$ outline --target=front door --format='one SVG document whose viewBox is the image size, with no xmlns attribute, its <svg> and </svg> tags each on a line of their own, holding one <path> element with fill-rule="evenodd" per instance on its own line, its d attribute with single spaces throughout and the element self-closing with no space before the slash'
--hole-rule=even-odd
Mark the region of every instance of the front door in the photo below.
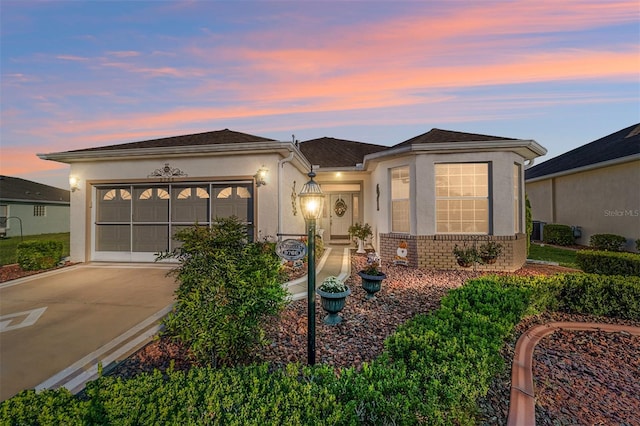
<svg viewBox="0 0 640 426">
<path fill-rule="evenodd" d="M 329 211 L 330 219 L 330 234 L 331 239 L 349 239 L 348 230 L 352 224 L 353 212 L 353 205 L 352 194 L 330 194 L 330 201 Z"/>
</svg>

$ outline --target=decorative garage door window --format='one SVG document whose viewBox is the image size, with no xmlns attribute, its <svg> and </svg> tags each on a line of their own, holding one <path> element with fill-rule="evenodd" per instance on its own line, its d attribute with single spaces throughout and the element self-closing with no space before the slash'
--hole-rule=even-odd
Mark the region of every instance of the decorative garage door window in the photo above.
<svg viewBox="0 0 640 426">
<path fill-rule="evenodd" d="M 347 205 L 345 201 L 340 197 L 336 201 L 334 205 L 334 210 L 335 214 L 339 217 L 343 217 L 347 210 Z"/>
<path fill-rule="evenodd" d="M 245 222 L 251 230 L 253 223 L 253 186 L 251 182 L 235 182 L 219 183 L 189 183 L 154 185 L 133 185 L 101 186 L 96 189 L 95 251 L 138 252 L 155 253 L 171 250 L 180 244 L 171 238 L 177 231 L 197 224 L 206 226 L 211 224 L 216 218 L 236 216 Z M 249 232 L 251 239 L 253 233 Z"/>
</svg>

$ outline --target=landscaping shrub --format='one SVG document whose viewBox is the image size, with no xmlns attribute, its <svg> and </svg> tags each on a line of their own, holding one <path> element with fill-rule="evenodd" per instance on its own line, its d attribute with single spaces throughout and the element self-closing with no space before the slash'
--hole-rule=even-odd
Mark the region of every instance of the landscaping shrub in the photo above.
<svg viewBox="0 0 640 426">
<path fill-rule="evenodd" d="M 636 239 L 638 240 L 635 240 L 635 243 L 636 249 L 639 253 L 640 251 L 640 239 Z"/>
<path fill-rule="evenodd" d="M 581 250 L 576 253 L 576 260 L 579 266 L 584 272 L 607 275 L 640 276 L 640 254 L 635 253 L 603 251 Z"/>
<path fill-rule="evenodd" d="M 529 199 L 527 194 L 525 192 L 525 212 L 526 234 L 527 235 L 526 242 L 527 256 L 529 255 L 531 242 L 531 238 L 533 231 L 533 224 L 531 206 Z"/>
<path fill-rule="evenodd" d="M 217 219 L 212 228 L 196 226 L 182 230 L 175 235 L 175 239 L 182 242 L 182 246 L 172 252 L 158 258 L 177 258 L 181 263 L 175 273 L 180 284 L 176 292 L 176 303 L 174 309 L 165 319 L 166 334 L 185 343 L 200 362 L 210 365 L 232 365 L 242 361 L 249 361 L 256 345 L 264 343 L 263 323 L 268 317 L 276 314 L 285 306 L 287 291 L 279 283 L 280 260 L 275 253 L 272 244 L 261 242 L 247 243 L 247 228 L 236 217 Z"/>
<path fill-rule="evenodd" d="M 626 243 L 626 238 L 622 236 L 613 234 L 595 234 L 590 237 L 590 245 L 593 249 L 597 250 L 606 251 L 611 251 L 618 252 L 622 250 Z"/>
<path fill-rule="evenodd" d="M 574 244 L 575 240 L 573 235 L 573 231 L 570 226 L 566 225 L 556 224 L 546 224 L 543 229 L 543 242 L 545 243 L 558 245 L 562 246 L 566 246 Z"/>
<path fill-rule="evenodd" d="M 358 371 L 352 368 L 340 370 L 337 375 L 329 366 L 302 367 L 294 363 L 283 369 L 273 369 L 267 364 L 230 368 L 193 368 L 188 372 L 175 372 L 143 374 L 129 380 L 107 377 L 89 383 L 83 397 L 73 397 L 65 389 L 38 393 L 26 391 L 0 404 L 1 424 L 167 424 L 264 425 L 278 424 L 307 425 L 400 424 L 467 425 L 476 423 L 477 399 L 486 394 L 493 377 L 505 368 L 500 352 L 505 342 L 521 319 L 542 309 L 550 309 L 587 314 L 609 315 L 636 320 L 640 319 L 640 278 L 573 274 L 545 277 L 485 277 L 467 282 L 463 287 L 450 291 L 442 301 L 441 308 L 429 315 L 419 315 L 401 326 L 385 341 L 385 353 Z"/>
<path fill-rule="evenodd" d="M 59 263 L 62 258 L 63 248 L 62 242 L 56 241 L 37 241 L 27 241 L 19 243 L 17 247 L 17 255 L 18 263 L 23 270 L 39 270 L 53 268 Z"/>
</svg>

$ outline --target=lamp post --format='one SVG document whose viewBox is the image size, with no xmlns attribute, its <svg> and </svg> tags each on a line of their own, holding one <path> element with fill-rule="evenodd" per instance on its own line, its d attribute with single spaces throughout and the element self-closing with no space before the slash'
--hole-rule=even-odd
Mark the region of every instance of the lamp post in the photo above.
<svg viewBox="0 0 640 426">
<path fill-rule="evenodd" d="M 319 185 L 312 179 L 316 176 L 312 168 L 308 175 L 310 179 L 302 188 L 299 194 L 300 203 L 303 216 L 307 225 L 308 239 L 308 270 L 307 274 L 308 280 L 308 328 L 307 332 L 308 336 L 308 365 L 315 365 L 315 281 L 316 277 L 315 268 L 315 245 L 316 221 L 321 217 L 324 199 L 324 195 Z"/>
</svg>

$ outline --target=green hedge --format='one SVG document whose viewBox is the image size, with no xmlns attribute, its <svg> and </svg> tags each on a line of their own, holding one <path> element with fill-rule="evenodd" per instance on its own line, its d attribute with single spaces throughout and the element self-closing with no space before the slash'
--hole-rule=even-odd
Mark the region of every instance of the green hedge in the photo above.
<svg viewBox="0 0 640 426">
<path fill-rule="evenodd" d="M 594 251 L 590 250 L 581 250 L 576 253 L 576 260 L 580 268 L 587 273 L 592 273 L 608 275 L 640 276 L 640 254 L 625 252 Z"/>
<path fill-rule="evenodd" d="M 129 380 L 105 377 L 90 383 L 82 397 L 73 397 L 65 390 L 40 392 L 26 391 L 0 404 L 0 425 L 30 424 L 130 424 L 317 425 L 392 424 L 468 425 L 476 423 L 477 399 L 486 394 L 492 378 L 506 368 L 499 351 L 523 317 L 544 309 L 617 316 L 636 320 L 640 319 L 640 278 L 583 274 L 546 277 L 486 277 L 470 281 L 463 287 L 452 291 L 443 299 L 441 308 L 429 315 L 419 315 L 401 326 L 385 341 L 385 353 L 358 371 L 352 368 L 340 370 L 337 374 L 328 366 L 304 367 L 291 364 L 285 370 L 273 369 L 267 364 L 223 369 L 193 368 L 188 372 L 143 374 Z"/>
<path fill-rule="evenodd" d="M 17 255 L 18 263 L 23 270 L 39 270 L 53 268 L 59 263 L 62 258 L 63 248 L 62 242 L 58 241 L 34 241 L 21 242 L 17 247 Z"/>
<path fill-rule="evenodd" d="M 622 250 L 626 243 L 626 238 L 623 236 L 612 234 L 595 234 L 590 237 L 590 245 L 593 249 L 597 250 L 606 251 L 611 251 L 618 252 Z"/>
<path fill-rule="evenodd" d="M 574 244 L 575 240 L 573 235 L 573 231 L 570 226 L 566 225 L 556 224 L 546 224 L 543 228 L 543 242 L 545 243 L 558 245 L 562 246 L 566 246 Z"/>
</svg>

